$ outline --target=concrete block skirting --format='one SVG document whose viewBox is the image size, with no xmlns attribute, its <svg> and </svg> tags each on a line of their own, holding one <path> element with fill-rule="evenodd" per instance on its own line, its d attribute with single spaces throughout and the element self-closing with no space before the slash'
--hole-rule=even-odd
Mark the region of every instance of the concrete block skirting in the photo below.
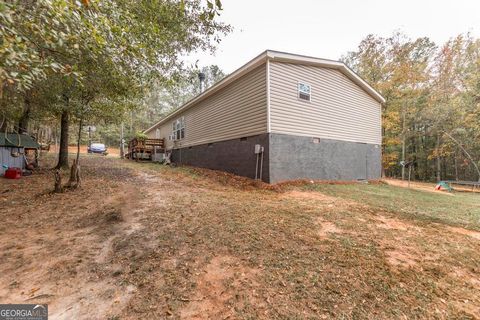
<svg viewBox="0 0 480 320">
<path fill-rule="evenodd" d="M 281 134 L 263 134 L 254 136 L 182 148 L 173 150 L 172 159 L 175 163 L 224 171 L 251 178 L 255 177 L 256 155 L 254 151 L 255 145 L 259 144 L 265 148 L 264 155 L 262 180 L 271 183 L 297 179 L 330 180 L 372 180 L 381 178 L 381 149 L 379 145 L 343 141 Z"/>
<path fill-rule="evenodd" d="M 276 183 L 282 181 L 297 179 L 330 180 L 361 180 L 366 179 L 370 180 L 379 179 L 381 176 L 381 149 L 379 145 L 318 138 L 279 134 L 271 134 L 269 139 L 270 178 L 270 183 Z"/>
<path fill-rule="evenodd" d="M 172 161 L 179 164 L 189 165 L 198 167 L 224 171 L 238 175 L 251 178 L 255 178 L 256 162 L 257 156 L 254 152 L 256 143 L 264 147 L 264 151 L 262 175 L 262 180 L 267 182 L 269 181 L 268 134 L 259 135 L 236 139 L 217 142 L 178 149 L 174 149 L 172 153 Z M 260 158 L 258 162 L 260 166 Z"/>
</svg>

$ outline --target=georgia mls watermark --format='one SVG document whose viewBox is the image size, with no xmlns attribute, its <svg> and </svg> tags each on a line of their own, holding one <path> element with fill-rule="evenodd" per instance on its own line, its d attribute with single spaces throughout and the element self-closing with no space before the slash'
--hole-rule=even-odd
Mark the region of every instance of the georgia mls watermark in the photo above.
<svg viewBox="0 0 480 320">
<path fill-rule="evenodd" d="M 0 320 L 48 320 L 48 305 L 44 304 L 43 305 L 39 304 L 0 304 Z"/>
</svg>

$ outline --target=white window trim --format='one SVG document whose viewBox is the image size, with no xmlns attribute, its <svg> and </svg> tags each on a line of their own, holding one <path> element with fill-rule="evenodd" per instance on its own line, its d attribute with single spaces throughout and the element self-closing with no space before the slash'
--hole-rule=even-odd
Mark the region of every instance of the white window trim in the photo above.
<svg viewBox="0 0 480 320">
<path fill-rule="evenodd" d="M 175 119 L 172 123 L 172 128 L 171 139 L 169 140 L 177 141 L 184 140 L 185 138 L 185 118 L 183 115 L 182 117 Z M 180 137 L 181 138 L 177 138 L 177 133 L 178 131 L 182 132 L 180 131 L 183 130 L 183 138 L 180 133 Z M 179 124 L 177 128 L 177 126 L 178 122 Z"/>
<path fill-rule="evenodd" d="M 297 99 L 303 102 L 310 103 L 312 100 L 312 85 L 307 82 L 303 81 L 297 81 L 297 85 L 296 89 L 297 93 Z M 300 96 L 301 90 L 300 92 L 299 86 L 300 84 L 304 85 L 309 86 L 310 90 L 309 96 L 309 100 L 307 100 L 300 98 Z M 303 92 L 302 93 L 306 94 L 307 93 Z"/>
</svg>

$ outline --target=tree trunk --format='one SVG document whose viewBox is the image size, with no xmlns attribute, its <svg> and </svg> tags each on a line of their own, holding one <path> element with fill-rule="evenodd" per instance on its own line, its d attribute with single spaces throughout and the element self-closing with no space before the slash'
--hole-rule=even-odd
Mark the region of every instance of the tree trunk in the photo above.
<svg viewBox="0 0 480 320">
<path fill-rule="evenodd" d="M 386 134 L 386 131 L 384 126 L 382 124 L 382 141 L 381 148 L 382 152 L 381 159 L 381 177 L 384 178 L 386 177 L 385 163 L 383 161 L 386 154 L 386 146 L 383 140 Z M 385 123 L 383 117 L 382 119 L 382 123 Z M 385 115 L 385 112 L 384 113 Z"/>
<path fill-rule="evenodd" d="M 4 118 L 3 117 L 3 122 L 0 123 L 0 132 L 7 132 L 8 127 L 8 123 L 6 119 Z"/>
<path fill-rule="evenodd" d="M 70 174 L 70 178 L 68 183 L 67 186 L 74 189 L 78 188 L 81 186 L 80 167 L 80 166 L 77 160 L 75 159 L 74 159 L 72 164 Z"/>
<path fill-rule="evenodd" d="M 412 158 L 413 174 L 413 178 L 414 180 L 418 178 L 418 173 L 419 169 L 418 164 L 418 151 L 419 153 L 418 147 L 416 143 L 417 141 L 416 137 L 417 131 L 416 125 L 414 123 L 412 130 L 414 133 L 410 138 L 410 146 L 411 150 Z"/>
<path fill-rule="evenodd" d="M 19 129 L 18 131 L 20 134 L 24 134 L 28 132 L 28 127 L 30 119 L 31 108 L 30 93 L 28 90 L 25 94 L 24 102 L 24 106 L 23 113 L 19 121 L 18 125 Z"/>
<path fill-rule="evenodd" d="M 423 172 L 424 170 L 422 180 L 428 180 L 430 177 L 430 162 L 428 158 L 428 154 L 429 150 L 427 148 L 427 141 L 428 137 L 427 132 L 427 126 L 424 126 L 422 132 L 421 136 L 420 141 L 422 152 Z"/>
<path fill-rule="evenodd" d="M 59 169 L 56 169 L 55 172 L 54 179 L 55 183 L 54 192 L 57 193 L 62 193 L 63 191 L 62 181 L 61 174 Z"/>
<path fill-rule="evenodd" d="M 404 164 L 405 163 L 406 155 L 406 109 L 405 102 L 403 103 L 402 112 L 402 149 L 401 160 Z M 401 170 L 401 179 L 405 181 L 405 167 L 406 166 L 402 165 Z"/>
<path fill-rule="evenodd" d="M 459 180 L 458 171 L 458 163 L 457 154 L 457 150 L 455 150 L 454 157 L 455 174 L 455 180 L 457 181 Z"/>
<path fill-rule="evenodd" d="M 55 149 L 55 153 L 58 153 L 59 152 L 58 137 L 58 129 L 57 124 L 55 124 L 54 133 L 54 139 Z"/>
<path fill-rule="evenodd" d="M 405 163 L 405 152 L 406 146 L 405 135 L 403 135 L 402 140 L 402 153 L 401 158 L 402 163 Z M 401 167 L 401 179 L 404 180 L 405 180 L 405 167 L 403 164 Z"/>
<path fill-rule="evenodd" d="M 80 166 L 77 162 L 76 169 L 76 184 L 75 188 L 80 188 L 81 186 L 81 177 L 80 170 Z"/>
<path fill-rule="evenodd" d="M 448 179 L 448 171 L 447 173 L 448 165 L 448 158 L 446 157 L 442 157 L 442 176 L 444 179 Z"/>
<path fill-rule="evenodd" d="M 460 142 L 455 139 L 452 135 L 447 132 L 444 132 L 447 136 L 448 137 L 454 141 L 457 145 L 465 154 L 472 163 L 478 175 L 478 180 L 476 181 L 480 182 L 480 169 L 475 161 L 468 151 L 464 148 Z"/>
<path fill-rule="evenodd" d="M 79 162 L 80 152 L 81 134 L 83 127 L 83 118 L 81 118 L 79 122 L 78 138 L 77 141 L 77 153 L 76 157 L 77 165 Z"/>
<path fill-rule="evenodd" d="M 438 132 L 436 142 L 436 178 L 437 182 L 441 181 L 441 166 L 440 147 L 440 135 Z"/>
<path fill-rule="evenodd" d="M 70 178 L 68 183 L 68 187 L 73 188 L 75 189 L 81 187 L 80 168 L 79 159 L 80 155 L 80 151 L 81 135 L 83 127 L 83 117 L 81 117 L 79 123 L 77 141 L 77 150 L 76 159 L 74 159 L 71 168 L 70 174 Z"/>
<path fill-rule="evenodd" d="M 68 148 L 69 132 L 68 134 L 69 126 L 69 116 L 68 111 L 64 110 L 62 113 L 61 117 L 60 138 L 60 142 L 59 155 L 58 162 L 56 167 L 57 169 L 64 168 L 68 168 Z"/>
<path fill-rule="evenodd" d="M 122 121 L 120 131 L 120 158 L 123 159 L 124 159 L 125 155 L 124 146 L 124 124 Z"/>
</svg>

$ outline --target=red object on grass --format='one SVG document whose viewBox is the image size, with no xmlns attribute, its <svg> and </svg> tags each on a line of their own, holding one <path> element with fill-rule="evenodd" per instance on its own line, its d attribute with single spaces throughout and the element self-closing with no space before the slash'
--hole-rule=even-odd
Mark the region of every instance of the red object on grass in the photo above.
<svg viewBox="0 0 480 320">
<path fill-rule="evenodd" d="M 5 172 L 5 178 L 12 179 L 20 179 L 22 172 L 21 168 L 17 168 L 13 167 L 12 168 L 8 168 Z"/>
</svg>

